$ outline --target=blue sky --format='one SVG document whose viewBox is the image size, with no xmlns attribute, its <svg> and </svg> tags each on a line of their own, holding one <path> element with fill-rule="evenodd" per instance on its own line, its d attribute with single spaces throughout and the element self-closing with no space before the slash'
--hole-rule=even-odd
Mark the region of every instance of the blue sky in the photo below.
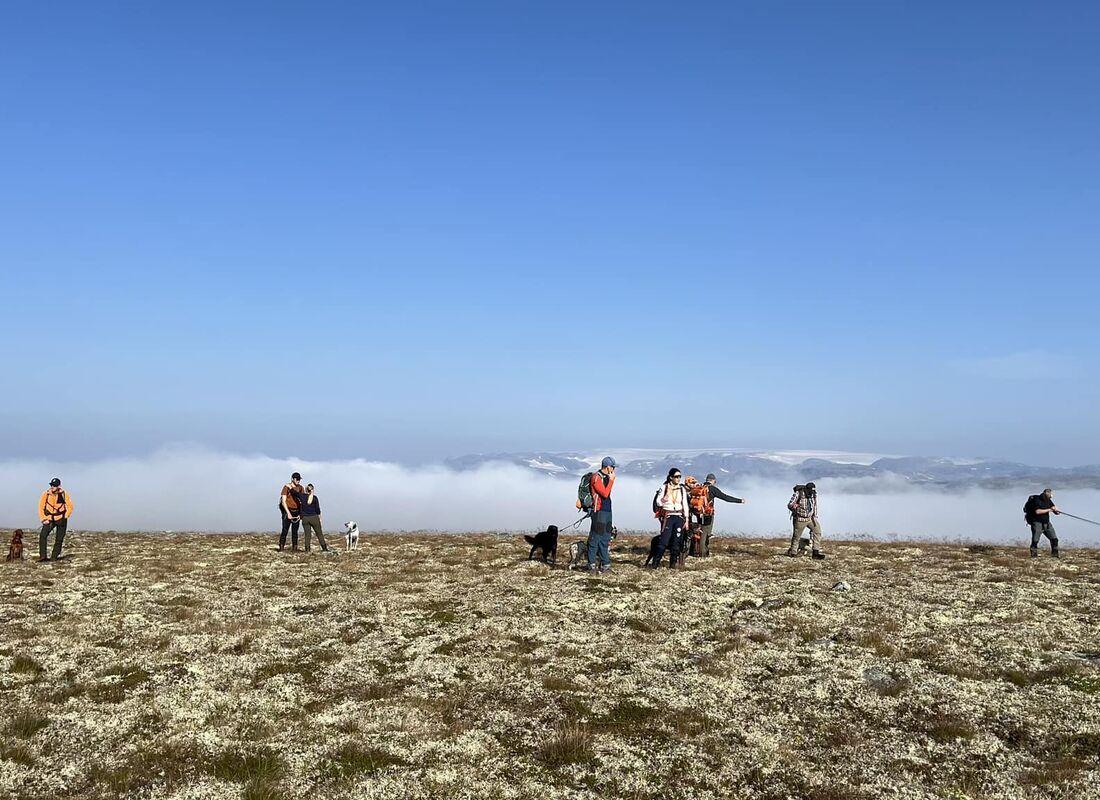
<svg viewBox="0 0 1100 800">
<path fill-rule="evenodd" d="M 1089 3 L 226 3 L 14 3 L 0 11 L 0 147 L 0 266 L 4 271 L 9 388 L 0 394 L 4 456 L 73 459 L 146 452 L 175 441 L 281 456 L 423 460 L 478 450 L 733 446 L 1001 456 L 1043 464 L 1100 462 L 1097 296 L 1100 204 L 1100 7 Z"/>
</svg>

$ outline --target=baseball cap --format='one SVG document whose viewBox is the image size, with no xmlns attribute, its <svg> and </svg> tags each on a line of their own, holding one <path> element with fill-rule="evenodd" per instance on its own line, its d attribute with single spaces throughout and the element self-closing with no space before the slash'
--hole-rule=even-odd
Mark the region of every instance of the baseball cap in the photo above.
<svg viewBox="0 0 1100 800">
<path fill-rule="evenodd" d="M 294 480 L 301 480 L 301 474 L 297 472 L 293 472 L 291 478 Z"/>
<path fill-rule="evenodd" d="M 60 478 L 56 478 L 51 479 L 49 483 L 50 487 L 58 487 L 62 484 Z"/>
<path fill-rule="evenodd" d="M 601 463 L 601 468 L 610 467 L 617 469 L 617 463 L 614 458 L 608 456 L 604 457 Z"/>
<path fill-rule="evenodd" d="M 714 481 L 716 481 L 716 475 L 713 473 L 708 473 L 705 478 L 705 482 Z"/>
</svg>

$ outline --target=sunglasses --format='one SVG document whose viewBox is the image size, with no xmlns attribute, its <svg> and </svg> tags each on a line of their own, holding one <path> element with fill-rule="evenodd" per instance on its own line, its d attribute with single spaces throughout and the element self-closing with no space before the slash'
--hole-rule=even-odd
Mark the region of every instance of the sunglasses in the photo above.
<svg viewBox="0 0 1100 800">
<path fill-rule="evenodd" d="M 674 479 L 680 479 L 682 476 L 679 474 L 675 474 L 671 476 Z"/>
</svg>

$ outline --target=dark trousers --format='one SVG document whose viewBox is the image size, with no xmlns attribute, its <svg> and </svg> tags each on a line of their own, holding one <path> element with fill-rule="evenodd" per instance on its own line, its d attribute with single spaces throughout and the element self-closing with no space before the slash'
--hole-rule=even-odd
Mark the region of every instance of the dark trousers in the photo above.
<svg viewBox="0 0 1100 800">
<path fill-rule="evenodd" d="M 694 517 L 693 521 L 696 526 L 693 534 L 689 540 L 689 548 L 688 555 L 698 557 L 708 557 L 710 553 L 710 542 L 713 526 L 714 516 L 703 515 L 702 517 Z"/>
<path fill-rule="evenodd" d="M 1046 536 L 1050 543 L 1052 553 L 1058 553 L 1058 540 L 1056 532 L 1052 524 L 1048 521 L 1038 521 L 1030 524 L 1032 535 L 1030 550 L 1037 551 L 1041 537 Z"/>
<path fill-rule="evenodd" d="M 47 559 L 47 547 L 49 534 L 55 531 L 55 537 L 52 554 L 51 558 L 56 559 L 61 555 L 63 542 L 67 528 L 67 519 L 62 519 L 58 520 L 52 520 L 44 523 L 40 531 L 39 546 L 39 555 L 40 559 Z"/>
<path fill-rule="evenodd" d="M 666 550 L 670 551 L 670 566 L 675 565 L 679 560 L 682 541 L 682 534 L 685 522 L 684 516 L 678 515 L 671 515 L 666 517 L 663 524 L 653 565 L 654 569 L 658 567 Z"/>
<path fill-rule="evenodd" d="M 610 512 L 600 511 L 593 514 L 587 550 L 588 564 L 591 569 L 597 566 L 606 567 L 610 565 L 609 547 L 611 539 L 612 517 Z"/>
<path fill-rule="evenodd" d="M 291 532 L 292 542 L 292 548 L 298 549 L 298 538 L 301 521 L 301 517 L 291 518 L 285 512 L 281 512 L 282 524 L 279 542 L 279 549 L 284 549 L 288 533 Z"/>
</svg>

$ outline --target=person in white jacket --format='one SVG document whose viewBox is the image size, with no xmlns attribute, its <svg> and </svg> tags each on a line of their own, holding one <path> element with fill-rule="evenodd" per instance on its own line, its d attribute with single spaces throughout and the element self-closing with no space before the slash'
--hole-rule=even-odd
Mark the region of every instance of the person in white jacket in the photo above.
<svg viewBox="0 0 1100 800">
<path fill-rule="evenodd" d="M 657 491 L 654 500 L 655 507 L 662 521 L 661 531 L 653 563 L 653 568 L 658 568 L 666 550 L 670 553 L 669 569 L 676 569 L 680 564 L 680 554 L 690 510 L 689 493 L 681 482 L 682 476 L 681 469 L 673 468 L 669 472 L 665 482 Z"/>
</svg>

